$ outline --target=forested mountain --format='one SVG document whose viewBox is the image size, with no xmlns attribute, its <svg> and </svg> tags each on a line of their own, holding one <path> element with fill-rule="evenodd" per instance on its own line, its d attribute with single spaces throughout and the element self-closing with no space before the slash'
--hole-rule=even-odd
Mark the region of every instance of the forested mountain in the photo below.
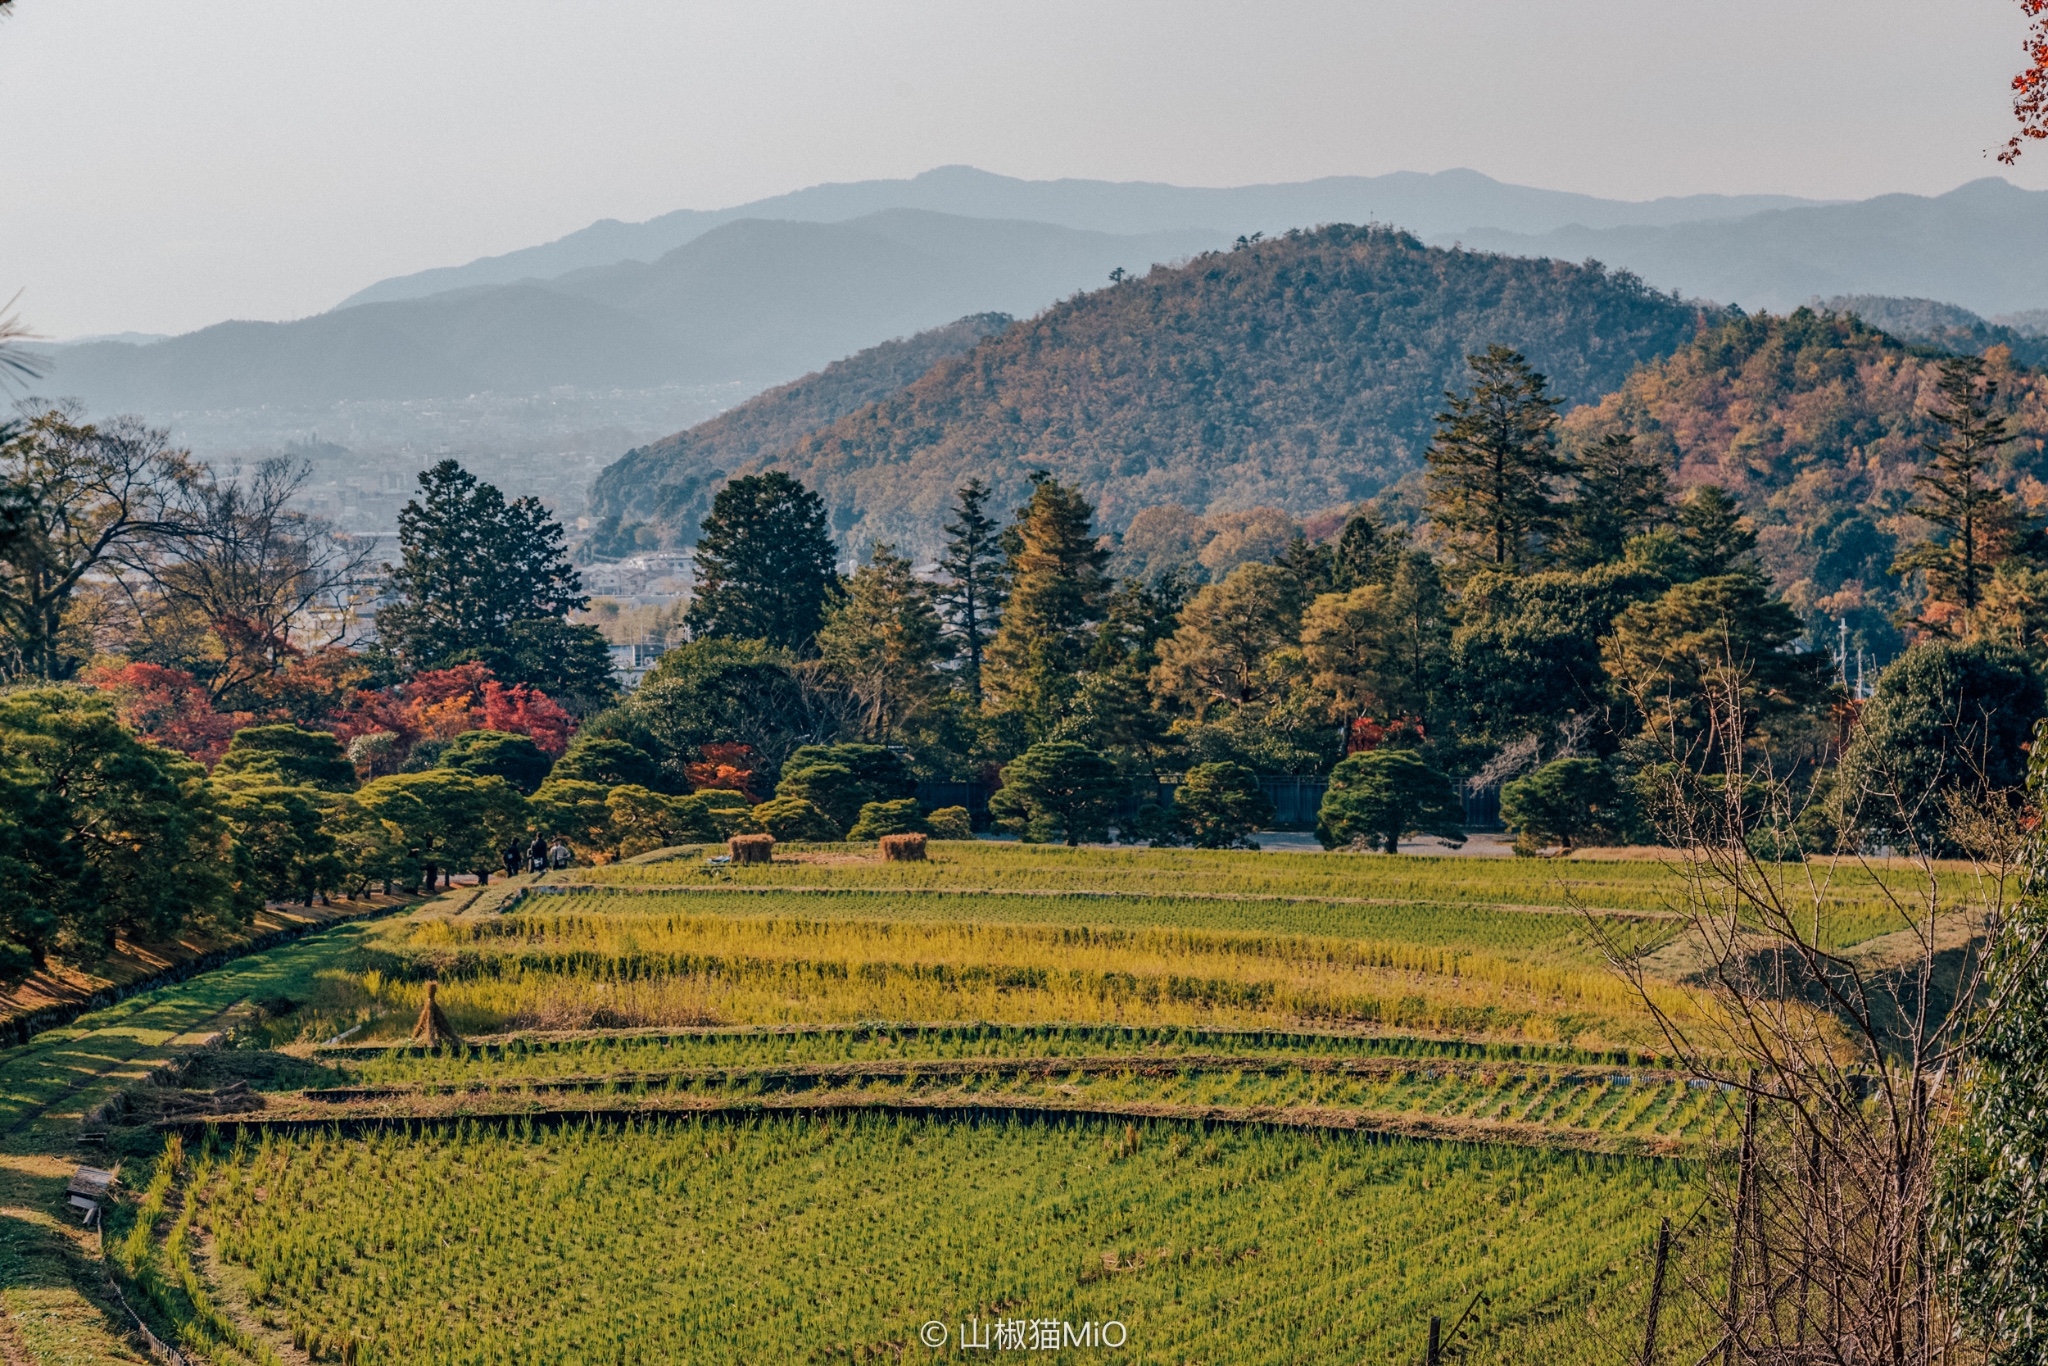
<svg viewBox="0 0 2048 1366">
<path fill-rule="evenodd" d="M 1529 233 L 1569 226 L 1661 225 L 1733 217 L 1811 202 L 1778 195 L 1690 195 L 1634 203 L 1503 183 L 1472 170 L 1333 177 L 1298 183 L 1217 188 L 1073 179 L 1034 181 L 994 174 L 967 166 L 946 166 L 906 179 L 823 184 L 721 210 L 679 210 L 638 224 L 606 219 L 550 242 L 457 266 L 436 268 L 378 282 L 345 299 L 341 307 L 429 295 L 453 289 L 559 277 L 571 271 L 626 261 L 649 262 L 727 223 L 749 218 L 836 223 L 896 208 L 967 217 L 1024 220 L 1102 233 L 1137 234 L 1205 228 L 1231 236 L 1339 221 L 1395 223 L 1426 236 L 1484 227 Z"/>
<path fill-rule="evenodd" d="M 1940 362 L 1853 318 L 1800 309 L 1787 316 L 1738 317 L 1714 327 L 1669 358 L 1642 367 L 1596 406 L 1569 415 L 1566 428 L 1581 443 L 1610 431 L 1634 431 L 1640 446 L 1666 457 L 1680 485 L 1715 483 L 1732 491 L 1757 524 L 1763 562 L 1816 637 L 1834 639 L 1837 619 L 1850 623 L 1852 648 L 1860 642 L 1888 659 L 1904 645 L 1893 619 L 1913 586 L 1888 572 L 1902 544 L 1926 530 L 1909 511 L 1926 442 L 1940 431 L 1927 414 L 1936 406 Z M 2000 450 L 1999 481 L 2038 509 L 2047 499 L 2048 379 L 2013 365 L 2005 350 L 1991 351 L 1986 372 L 2000 387 L 1999 404 L 2022 437 Z"/>
<path fill-rule="evenodd" d="M 1669 354 L 1695 335 L 1703 310 L 1602 268 L 1430 248 L 1399 230 L 1335 226 L 1207 255 L 1069 300 L 937 367 L 903 392 L 847 416 L 772 460 L 824 495 L 838 531 L 855 547 L 877 537 L 929 550 L 955 487 L 975 476 L 990 483 L 997 504 L 1022 501 L 1032 469 L 1047 468 L 1098 504 L 1102 524 L 1119 529 L 1140 507 L 1175 502 L 1197 511 L 1271 504 L 1299 512 L 1353 502 L 1417 467 L 1445 389 L 1463 380 L 1466 354 L 1498 341 L 1523 349 L 1568 401 L 1588 402 L 1613 389 L 1637 362 Z"/>
<path fill-rule="evenodd" d="M 1221 243 L 1220 233 L 1103 234 L 1041 224 L 895 210 L 840 224 L 748 220 L 726 224 L 650 263 L 626 262 L 572 273 L 559 279 L 477 287 L 420 299 L 369 304 L 286 323 L 233 322 L 141 347 L 110 341 L 60 351 L 44 384 L 49 392 L 83 398 L 94 410 L 141 410 L 162 417 L 198 410 L 462 396 L 480 392 L 527 394 L 561 385 L 627 388 L 747 381 L 762 386 L 803 374 L 866 347 L 980 311 L 1028 313 L 1105 279 L 1113 269 L 1137 270 Z"/>
<path fill-rule="evenodd" d="M 866 349 L 804 377 L 761 394 L 707 422 L 650 445 L 630 450 L 601 474 L 591 490 L 591 511 L 604 535 L 615 534 L 619 521 L 657 519 L 693 535 L 708 486 L 727 471 L 777 453 L 851 412 L 903 389 L 939 362 L 963 354 L 984 338 L 1012 324 L 1009 315 L 984 313 Z"/>
<path fill-rule="evenodd" d="M 1927 299 L 1869 295 L 1847 295 L 1828 299 L 1818 306 L 1825 312 L 1851 314 L 1903 341 L 1938 347 L 1961 354 L 1983 355 L 1991 346 L 2005 346 L 2016 362 L 2033 367 L 2048 365 L 2048 337 L 1984 318 L 1961 306 Z"/>
</svg>

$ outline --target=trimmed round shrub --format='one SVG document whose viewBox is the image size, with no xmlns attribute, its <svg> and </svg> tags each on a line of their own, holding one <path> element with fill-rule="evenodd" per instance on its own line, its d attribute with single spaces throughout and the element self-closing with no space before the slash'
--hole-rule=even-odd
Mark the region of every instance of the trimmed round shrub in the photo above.
<svg viewBox="0 0 2048 1366">
<path fill-rule="evenodd" d="M 1614 839 L 1624 827 L 1621 791 L 1608 767 L 1596 758 L 1576 757 L 1554 760 L 1502 787 L 1500 809 L 1503 822 L 1516 832 L 1516 853 L 1529 854 L 1554 845 L 1568 852 L 1582 841 Z"/>
<path fill-rule="evenodd" d="M 837 829 L 843 830 L 855 822 L 862 807 L 873 798 L 867 786 L 846 766 L 833 763 L 816 763 L 805 767 L 786 769 L 776 788 L 776 799 L 799 799 L 808 803 L 831 819 Z"/>
<path fill-rule="evenodd" d="M 914 799 L 904 799 L 868 802 L 861 809 L 857 820 L 845 837 L 850 841 L 864 842 L 898 834 L 929 834 L 929 827 Z"/>
<path fill-rule="evenodd" d="M 948 840 L 968 840 L 974 838 L 970 813 L 965 807 L 952 806 L 935 809 L 925 820 L 932 838 Z"/>
<path fill-rule="evenodd" d="M 1275 810 L 1249 767 L 1228 761 L 1200 764 L 1188 770 L 1173 796 L 1174 810 L 1192 845 L 1202 848 L 1259 847 L 1249 836 L 1272 820 Z"/>
<path fill-rule="evenodd" d="M 450 740 L 437 759 L 436 767 L 480 777 L 493 776 L 501 777 L 522 794 L 530 796 L 549 778 L 553 763 L 530 736 L 492 730 L 478 730 L 459 734 Z"/>
<path fill-rule="evenodd" d="M 811 801 L 798 797 L 777 797 L 752 808 L 751 815 L 760 828 L 780 842 L 835 842 L 842 838 L 841 828 Z"/>
</svg>

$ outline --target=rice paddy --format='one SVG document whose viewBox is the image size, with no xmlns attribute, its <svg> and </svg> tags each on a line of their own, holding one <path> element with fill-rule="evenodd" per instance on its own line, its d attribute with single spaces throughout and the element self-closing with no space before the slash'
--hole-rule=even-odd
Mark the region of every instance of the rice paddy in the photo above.
<svg viewBox="0 0 2048 1366">
<path fill-rule="evenodd" d="M 1687 1180 L 1670 1164 L 1519 1149 L 1433 1145 L 1281 1131 L 1209 1132 L 1192 1125 L 845 1116 L 502 1126 L 464 1125 L 352 1138 L 282 1133 L 195 1154 L 179 1177 L 187 1198 L 184 1236 L 135 1246 L 134 1266 L 174 1301 L 204 1274 L 242 1307 L 198 1333 L 223 1362 L 301 1349 L 314 1360 L 358 1362 L 583 1363 L 938 1360 L 996 1324 L 1114 1325 L 1119 1357 L 1145 1362 L 1287 1363 L 1415 1357 L 1430 1314 L 1451 1318 L 1477 1293 L 1490 1297 L 1463 1340 L 1473 1359 L 1537 1362 L 1585 1352 L 1591 1324 L 1628 1322 L 1643 1296 L 1644 1247 L 1661 1215 L 1684 1212 Z"/>
<path fill-rule="evenodd" d="M 1729 1097 L 1670 1069 L 1649 1011 L 1604 960 L 1606 948 L 1657 955 L 1680 930 L 1660 903 L 1672 876 L 1652 863 L 1475 870 L 1471 862 L 937 845 L 935 861 L 884 865 L 831 850 L 729 875 L 685 854 L 445 901 L 351 934 L 278 1005 L 243 1016 L 232 1049 L 201 1062 L 184 1086 L 204 1096 L 247 1080 L 246 1098 L 198 1113 L 161 1107 L 159 1178 L 109 1231 L 152 1310 L 211 1360 L 483 1363 L 937 1359 L 919 1332 L 1036 1332 L 1035 1324 L 1118 1325 L 1127 1345 L 1063 1345 L 1156 1362 L 1379 1361 L 1415 1358 L 1428 1317 L 1473 1312 L 1452 1359 L 1541 1363 L 1615 1333 L 1616 1360 L 1631 1350 L 1656 1220 L 1693 1210 L 1691 1162 L 1731 1137 Z M 429 982 L 462 1044 L 426 1049 L 409 1042 Z M 1654 986 L 1659 1006 L 1682 1017 L 1700 1008 L 1682 980 Z M 1543 878 L 1591 867 L 1590 896 Z"/>
</svg>

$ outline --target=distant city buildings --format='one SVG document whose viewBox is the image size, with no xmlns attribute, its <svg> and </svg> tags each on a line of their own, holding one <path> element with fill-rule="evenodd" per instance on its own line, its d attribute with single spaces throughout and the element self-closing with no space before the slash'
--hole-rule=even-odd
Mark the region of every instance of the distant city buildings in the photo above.
<svg viewBox="0 0 2048 1366">
<path fill-rule="evenodd" d="M 688 551 L 646 553 L 622 560 L 598 562 L 578 567 L 584 589 L 590 596 L 613 598 L 638 605 L 665 605 L 686 595 L 691 584 L 693 555 Z"/>
</svg>

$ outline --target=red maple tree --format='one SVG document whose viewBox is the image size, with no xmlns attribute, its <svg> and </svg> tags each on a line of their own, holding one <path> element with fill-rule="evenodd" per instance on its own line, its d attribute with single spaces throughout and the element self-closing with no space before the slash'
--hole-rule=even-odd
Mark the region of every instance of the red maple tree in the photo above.
<svg viewBox="0 0 2048 1366">
<path fill-rule="evenodd" d="M 2026 141 L 2048 139 L 2048 0 L 2018 0 L 2028 20 L 2028 32 L 2023 44 L 2028 60 L 2027 66 L 2011 80 L 2015 117 L 2021 126 L 1998 155 L 2000 163 L 2012 166 L 2019 158 Z"/>
</svg>

